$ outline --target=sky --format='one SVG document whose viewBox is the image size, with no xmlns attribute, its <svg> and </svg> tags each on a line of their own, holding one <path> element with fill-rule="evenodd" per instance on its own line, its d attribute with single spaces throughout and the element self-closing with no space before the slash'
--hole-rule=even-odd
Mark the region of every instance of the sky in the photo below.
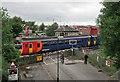
<svg viewBox="0 0 120 82">
<path fill-rule="evenodd" d="M 11 17 L 16 16 L 20 16 L 23 20 L 30 21 L 35 21 L 39 26 L 43 21 L 46 24 L 50 24 L 54 22 L 56 22 L 60 25 L 67 25 L 65 24 L 72 25 L 96 25 L 96 19 L 100 13 L 100 9 L 102 8 L 102 4 L 99 3 L 102 1 L 98 0 L 92 0 L 91 2 L 87 0 L 84 1 L 84 2 L 80 0 L 64 0 L 59 1 L 61 0 L 54 1 L 56 0 L 39 0 L 21 0 L 4 0 L 2 3 L 2 5 L 3 7 L 8 9 L 8 12 Z"/>
</svg>

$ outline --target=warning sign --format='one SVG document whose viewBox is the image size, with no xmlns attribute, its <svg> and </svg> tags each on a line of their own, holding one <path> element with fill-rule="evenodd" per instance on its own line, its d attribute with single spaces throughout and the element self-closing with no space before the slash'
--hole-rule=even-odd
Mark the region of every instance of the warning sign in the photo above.
<svg viewBox="0 0 120 82">
<path fill-rule="evenodd" d="M 37 56 L 37 61 L 42 61 L 43 59 L 43 57 L 41 56 Z"/>
<path fill-rule="evenodd" d="M 106 60 L 106 66 L 109 66 L 110 68 L 110 61 L 108 60 Z"/>
</svg>

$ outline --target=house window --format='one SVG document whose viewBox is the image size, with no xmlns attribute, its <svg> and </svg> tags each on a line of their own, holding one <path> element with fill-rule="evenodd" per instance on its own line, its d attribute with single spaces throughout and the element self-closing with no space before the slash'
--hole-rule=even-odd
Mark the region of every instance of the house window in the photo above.
<svg viewBox="0 0 120 82">
<path fill-rule="evenodd" d="M 60 36 L 64 36 L 64 33 L 60 33 Z"/>
</svg>

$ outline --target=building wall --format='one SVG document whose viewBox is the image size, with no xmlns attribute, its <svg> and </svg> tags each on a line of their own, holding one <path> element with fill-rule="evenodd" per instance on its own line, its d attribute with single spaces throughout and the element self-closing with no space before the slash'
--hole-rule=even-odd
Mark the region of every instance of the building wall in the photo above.
<svg viewBox="0 0 120 82">
<path fill-rule="evenodd" d="M 79 32 L 55 32 L 55 36 L 78 36 L 79 34 Z"/>
<path fill-rule="evenodd" d="M 80 35 L 89 35 L 91 30 L 90 28 L 82 27 L 79 29 L 78 28 Z"/>
<path fill-rule="evenodd" d="M 93 28 L 97 29 L 97 33 L 95 34 L 99 34 L 99 28 L 96 26 L 72 26 L 77 30 L 78 30 L 80 35 L 87 35 L 91 34 L 91 32 L 92 28 Z"/>
</svg>

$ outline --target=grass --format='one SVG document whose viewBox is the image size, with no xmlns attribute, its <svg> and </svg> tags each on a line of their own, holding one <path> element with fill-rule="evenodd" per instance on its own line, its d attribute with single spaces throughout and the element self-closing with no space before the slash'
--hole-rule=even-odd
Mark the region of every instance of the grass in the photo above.
<svg viewBox="0 0 120 82">
<path fill-rule="evenodd" d="M 95 54 L 93 54 L 93 55 L 89 56 L 89 61 L 91 64 L 92 65 L 103 70 L 103 71 L 106 72 L 108 75 L 113 75 L 118 70 L 112 65 L 109 67 L 109 66 L 106 66 L 106 60 L 102 58 L 99 57 L 99 61 L 98 62 L 96 61 L 96 56 L 99 56 Z M 111 64 L 112 64 L 112 63 Z"/>
</svg>

